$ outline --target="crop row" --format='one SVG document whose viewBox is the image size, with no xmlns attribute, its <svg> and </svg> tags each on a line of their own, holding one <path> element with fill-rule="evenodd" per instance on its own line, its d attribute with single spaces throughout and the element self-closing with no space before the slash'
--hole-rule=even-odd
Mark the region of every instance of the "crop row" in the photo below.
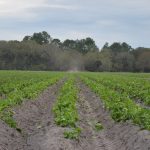
<svg viewBox="0 0 150 150">
<path fill-rule="evenodd" d="M 19 89 L 16 88 L 13 92 L 8 93 L 7 98 L 4 100 L 0 100 L 0 118 L 3 120 L 12 127 L 16 128 L 16 124 L 12 118 L 13 112 L 11 110 L 12 106 L 14 106 L 20 104 L 25 100 L 33 99 L 33 98 L 37 97 L 40 92 L 41 92 L 46 88 L 51 85 L 55 83 L 61 78 L 63 77 L 63 74 L 56 74 L 56 73 L 52 75 L 51 74 L 49 79 L 47 78 L 44 79 L 38 82 L 32 82 L 32 84 L 26 84 L 29 86 L 24 86 L 23 88 Z M 28 82 L 30 83 L 30 81 L 25 81 Z M 44 78 L 44 76 L 42 77 Z"/>
<path fill-rule="evenodd" d="M 139 106 L 125 94 L 117 92 L 109 87 L 104 85 L 89 78 L 83 75 L 80 75 L 81 80 L 88 86 L 101 98 L 104 103 L 105 107 L 110 110 L 111 115 L 114 120 L 119 122 L 120 121 L 125 121 L 130 120 L 134 123 L 140 125 L 140 127 L 146 129 L 150 130 L 150 110 L 149 110 L 142 108 Z"/>
<path fill-rule="evenodd" d="M 64 127 L 68 127 L 72 130 L 66 131 L 64 132 L 64 136 L 67 138 L 78 138 L 78 137 L 80 133 L 80 128 L 77 127 L 76 122 L 78 121 L 79 117 L 78 115 L 76 103 L 77 103 L 77 95 L 78 91 L 76 86 L 75 85 L 75 81 L 74 77 L 70 76 L 68 80 L 63 86 L 60 91 L 60 93 L 58 97 L 58 99 L 56 103 L 53 108 L 53 109 L 55 116 L 55 120 L 56 124 L 61 126 Z"/>
<path fill-rule="evenodd" d="M 141 78 L 146 79 L 150 79 L 150 73 L 131 73 L 127 72 L 129 73 L 112 73 L 110 74 L 116 75 L 129 77 L 130 79 L 130 77 L 133 78 L 138 78 L 143 79 Z"/>
<path fill-rule="evenodd" d="M 33 85 L 32 84 L 47 80 L 55 75 L 55 73 L 50 73 L 40 72 L 34 73 L 36 72 L 14 72 L 14 71 L 7 74 L 4 72 L 0 71 L 0 76 L 1 78 L 0 83 L 1 81 L 0 88 L 0 99 L 6 99 L 7 95 L 16 91 L 21 90 L 26 87 L 29 86 Z"/>
<path fill-rule="evenodd" d="M 124 94 L 128 95 L 131 99 L 135 100 L 142 101 L 146 104 L 144 105 L 150 105 L 150 81 L 142 79 L 136 78 L 128 78 L 124 76 L 116 76 L 106 75 L 104 76 L 102 75 L 86 74 L 87 77 L 96 81 L 97 82 L 102 84 L 122 94 Z"/>
</svg>

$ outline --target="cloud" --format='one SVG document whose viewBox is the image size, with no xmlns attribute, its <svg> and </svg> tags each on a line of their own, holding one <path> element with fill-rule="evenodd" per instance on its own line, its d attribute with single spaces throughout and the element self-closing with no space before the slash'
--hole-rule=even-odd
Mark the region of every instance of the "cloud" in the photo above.
<svg viewBox="0 0 150 150">
<path fill-rule="evenodd" d="M 70 31 L 72 30 L 69 31 L 62 35 L 57 35 L 60 37 L 57 37 L 63 39 L 61 40 L 70 39 L 75 39 L 73 40 L 79 39 L 83 39 L 87 37 L 91 36 L 91 34 L 86 32 L 78 31 L 74 30 Z"/>
<path fill-rule="evenodd" d="M 0 0 L 0 18 L 18 18 L 23 20 L 26 19 L 30 19 L 28 20 L 35 18 L 39 16 L 39 13 L 36 11 L 34 10 L 40 10 L 49 9 L 49 12 L 52 9 L 57 11 L 60 10 L 75 10 L 77 9 L 73 6 L 67 5 L 53 4 L 53 3 L 51 4 L 45 0 Z"/>
<path fill-rule="evenodd" d="M 53 37 L 61 38 L 63 40 L 66 38 L 76 39 L 79 38 L 84 38 L 90 36 L 95 39 L 99 46 L 101 47 L 106 41 L 110 42 L 117 41 L 126 41 L 135 47 L 140 46 L 150 46 L 149 36 L 150 32 L 150 10 L 149 8 L 150 4 L 150 0 L 127 0 L 125 1 L 117 0 L 57 0 L 0 0 L 0 29 L 1 33 L 0 35 L 0 39 L 16 39 L 20 40 L 25 34 L 30 34 L 44 30 L 48 31 Z"/>
</svg>

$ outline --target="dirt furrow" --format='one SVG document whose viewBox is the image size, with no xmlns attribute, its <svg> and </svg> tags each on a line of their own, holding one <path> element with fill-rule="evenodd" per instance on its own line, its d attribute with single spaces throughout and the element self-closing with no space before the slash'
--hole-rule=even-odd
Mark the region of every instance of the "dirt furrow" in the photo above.
<svg viewBox="0 0 150 150">
<path fill-rule="evenodd" d="M 63 135 L 64 129 L 56 126 L 54 122 L 54 118 L 52 110 L 53 105 L 55 102 L 57 98 L 59 91 L 60 87 L 64 84 L 64 80 L 63 80 L 50 87 L 41 94 L 38 98 L 34 100 L 26 101 L 20 106 L 18 106 L 13 110 L 14 112 L 14 119 L 15 119 L 17 123 L 19 128 L 21 129 L 21 133 L 17 132 L 16 130 L 11 128 L 6 124 L 4 122 L 0 121 L 0 150 L 58 150 L 62 149 L 60 148 L 67 149 L 72 149 L 72 145 L 70 140 L 68 140 L 64 139 Z"/>
<path fill-rule="evenodd" d="M 63 133 L 65 129 L 57 126 L 54 121 L 54 118 L 52 110 L 54 103 L 56 102 L 60 87 L 63 85 L 64 81 L 60 81 L 60 82 L 46 90 L 36 101 L 31 102 L 27 103 L 21 107 L 18 108 L 14 116 L 22 130 L 26 140 L 26 144 L 23 148 L 23 150 L 56 150 L 65 149 L 69 150 L 72 149 L 72 145 L 70 140 L 65 139 Z"/>
<path fill-rule="evenodd" d="M 79 96 L 78 109 L 80 118 L 79 125 L 82 129 L 82 132 L 80 140 L 80 146 L 82 150 L 116 150 L 115 144 L 110 140 L 109 140 L 103 131 L 103 129 L 98 131 L 95 126 L 96 126 L 96 124 L 101 122 L 100 117 L 100 113 L 97 108 L 99 108 L 96 106 L 95 108 L 91 103 L 92 100 L 94 104 L 96 102 L 95 106 L 98 103 L 94 100 L 92 99 L 95 99 L 94 95 L 89 95 L 87 90 L 79 81 L 78 86 L 80 90 Z"/>
<path fill-rule="evenodd" d="M 86 86 L 83 83 L 79 82 L 80 94 L 80 99 L 83 99 L 79 102 L 81 103 L 80 109 L 81 113 L 80 114 L 82 117 L 82 122 L 85 122 L 80 125 L 85 124 L 85 126 L 87 126 L 85 120 L 95 120 L 102 123 L 104 129 L 96 133 L 92 133 L 91 128 L 87 127 L 89 131 L 87 131 L 91 133 L 89 135 L 85 132 L 87 139 L 87 141 L 90 140 L 93 135 L 96 135 L 94 139 L 95 140 L 92 140 L 91 146 L 92 150 L 98 150 L 96 149 L 103 150 L 150 150 L 150 132 L 145 130 L 140 130 L 140 128 L 134 125 L 130 122 L 122 123 L 116 123 L 111 119 L 110 114 L 104 107 L 104 106 L 101 100 Z M 98 145 L 94 144 L 96 143 L 100 143 Z M 88 104 L 88 107 L 86 107 L 86 104 Z"/>
<path fill-rule="evenodd" d="M 16 130 L 9 127 L 4 122 L 0 121 L 0 150 L 150 150 L 150 132 L 145 130 L 140 130 L 140 128 L 129 123 L 115 123 L 111 118 L 109 112 L 105 110 L 102 102 L 89 88 L 79 81 L 77 83 L 79 89 L 78 110 L 80 119 L 78 122 L 78 126 L 82 128 L 81 137 L 77 140 L 73 140 L 65 139 L 63 134 L 66 128 L 59 127 L 55 124 L 52 109 L 55 102 L 56 102 L 60 87 L 64 84 L 64 79 L 56 84 L 50 87 L 41 94 L 37 99 L 30 101 L 25 101 L 22 105 L 15 108 L 14 111 L 14 118 L 18 125 L 21 130 L 21 133 L 17 132 Z M 102 123 L 104 129 L 98 131 L 95 127 L 96 123 Z"/>
</svg>

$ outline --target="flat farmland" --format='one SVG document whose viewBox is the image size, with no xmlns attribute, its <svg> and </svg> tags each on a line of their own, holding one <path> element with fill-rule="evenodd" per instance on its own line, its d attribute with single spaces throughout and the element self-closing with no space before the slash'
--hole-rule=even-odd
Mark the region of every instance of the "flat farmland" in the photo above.
<svg viewBox="0 0 150 150">
<path fill-rule="evenodd" d="M 76 72 L 65 72 L 19 71 L 0 71 L 0 150 L 80 150 L 146 150 L 150 149 L 150 74 L 138 73 L 108 73 Z"/>
</svg>

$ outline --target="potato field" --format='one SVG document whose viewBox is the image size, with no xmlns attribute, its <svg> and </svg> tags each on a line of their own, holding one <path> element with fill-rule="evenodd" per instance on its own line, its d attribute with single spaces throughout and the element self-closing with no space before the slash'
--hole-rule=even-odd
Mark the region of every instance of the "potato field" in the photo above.
<svg viewBox="0 0 150 150">
<path fill-rule="evenodd" d="M 0 71 L 0 150 L 150 150 L 150 74 L 138 73 L 111 73 L 99 72 L 95 73 L 89 72 L 50 72 L 38 71 Z"/>
</svg>

